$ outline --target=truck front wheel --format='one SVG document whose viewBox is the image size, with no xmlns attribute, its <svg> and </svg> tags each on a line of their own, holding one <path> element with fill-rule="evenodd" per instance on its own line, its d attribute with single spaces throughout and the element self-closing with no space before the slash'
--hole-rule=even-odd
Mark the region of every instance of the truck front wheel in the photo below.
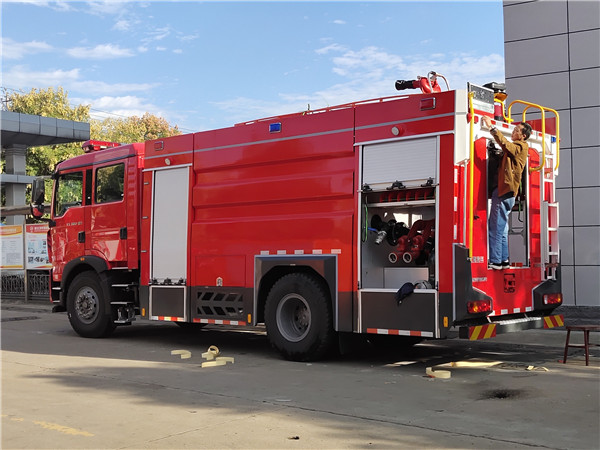
<svg viewBox="0 0 600 450">
<path fill-rule="evenodd" d="M 313 276 L 301 273 L 292 273 L 282 277 L 274 284 L 267 297 L 265 308 L 265 323 L 268 337 L 273 347 L 289 360 L 302 361 L 316 360 L 324 356 L 331 348 L 335 335 L 332 324 L 332 316 L 330 300 L 325 286 Z"/>
<path fill-rule="evenodd" d="M 73 329 L 82 337 L 96 338 L 103 337 L 110 335 L 115 328 L 110 305 L 105 297 L 103 289 L 98 276 L 93 272 L 88 271 L 80 274 L 75 277 L 68 291 L 67 298 L 67 309 L 69 320 Z"/>
</svg>

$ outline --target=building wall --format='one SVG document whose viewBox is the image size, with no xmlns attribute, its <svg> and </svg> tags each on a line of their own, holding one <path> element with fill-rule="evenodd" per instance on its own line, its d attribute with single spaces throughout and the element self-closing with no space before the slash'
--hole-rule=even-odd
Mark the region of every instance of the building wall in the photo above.
<svg viewBox="0 0 600 450">
<path fill-rule="evenodd" d="M 562 265 L 564 304 L 578 306 L 600 306 L 600 1 L 596 0 L 503 0 L 505 53 L 505 69 L 508 103 L 516 99 L 523 99 L 558 110 L 560 117 L 560 134 L 561 144 L 559 174 L 557 178 L 557 195 L 560 211 L 560 243 L 562 255 Z"/>
</svg>

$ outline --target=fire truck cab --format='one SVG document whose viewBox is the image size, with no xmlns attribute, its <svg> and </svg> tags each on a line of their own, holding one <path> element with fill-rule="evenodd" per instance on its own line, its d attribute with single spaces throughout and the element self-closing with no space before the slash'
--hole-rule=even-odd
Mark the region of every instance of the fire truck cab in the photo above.
<svg viewBox="0 0 600 450">
<path fill-rule="evenodd" d="M 467 89 L 387 97 L 253 121 L 227 128 L 99 149 L 88 143 L 89 152 L 59 164 L 55 173 L 49 237 L 52 264 L 51 299 L 57 311 L 66 310 L 74 330 L 84 337 L 102 337 L 137 318 L 200 326 L 222 324 L 241 327 L 265 323 L 270 342 L 286 359 L 307 360 L 323 357 L 334 345 L 339 334 L 395 335 L 408 340 L 445 338 L 456 328 L 462 338 L 479 339 L 509 331 L 562 325 L 562 317 L 551 313 L 562 302 L 558 240 L 558 205 L 554 196 L 554 181 L 559 163 L 558 114 L 550 109 L 519 100 L 499 112 L 493 89 L 471 85 Z M 494 117 L 495 126 L 509 137 L 514 125 L 511 107 L 522 106 L 522 121 L 535 110 L 528 162 L 510 224 L 511 266 L 501 271 L 488 269 L 488 144 L 494 140 L 480 117 Z"/>
</svg>

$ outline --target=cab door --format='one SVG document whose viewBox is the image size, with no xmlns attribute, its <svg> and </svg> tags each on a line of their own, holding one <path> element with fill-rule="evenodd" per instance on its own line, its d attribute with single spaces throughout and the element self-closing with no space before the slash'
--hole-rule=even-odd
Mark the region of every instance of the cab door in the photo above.
<svg viewBox="0 0 600 450">
<path fill-rule="evenodd" d="M 89 232 L 85 244 L 87 254 L 95 255 L 117 266 L 127 266 L 127 199 L 124 192 L 127 173 L 126 167 L 127 159 L 107 162 L 100 165 L 94 165 L 92 177 L 93 181 L 93 188 L 91 192 L 91 203 L 89 207 L 89 216 L 86 220 Z"/>
<path fill-rule="evenodd" d="M 83 203 L 84 183 L 84 171 L 79 170 L 75 171 L 63 172 L 56 177 L 52 209 L 52 217 L 50 238 L 52 261 L 55 276 L 59 277 L 63 270 L 65 264 L 85 254 L 85 215 Z"/>
</svg>

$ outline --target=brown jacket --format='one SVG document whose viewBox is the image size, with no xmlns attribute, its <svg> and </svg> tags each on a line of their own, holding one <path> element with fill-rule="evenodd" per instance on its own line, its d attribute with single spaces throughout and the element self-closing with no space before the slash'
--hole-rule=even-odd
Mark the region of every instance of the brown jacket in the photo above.
<svg viewBox="0 0 600 450">
<path fill-rule="evenodd" d="M 496 132 L 493 136 L 503 150 L 503 154 L 498 171 L 498 196 L 501 197 L 509 195 L 516 196 L 521 180 L 521 176 L 527 160 L 529 146 L 525 141 L 519 140 L 512 143 L 504 137 L 500 132 Z"/>
</svg>

